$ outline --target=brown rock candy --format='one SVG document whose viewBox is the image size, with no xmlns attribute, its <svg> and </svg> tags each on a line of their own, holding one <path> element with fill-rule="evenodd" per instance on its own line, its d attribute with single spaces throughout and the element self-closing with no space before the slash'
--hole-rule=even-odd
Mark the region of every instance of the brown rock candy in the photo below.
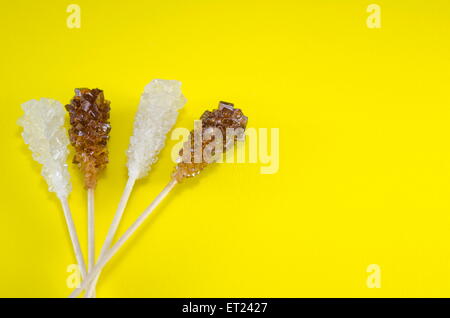
<svg viewBox="0 0 450 318">
<path fill-rule="evenodd" d="M 75 95 L 70 104 L 66 105 L 66 109 L 69 113 L 71 127 L 69 131 L 70 142 L 75 149 L 75 155 L 72 162 L 77 165 L 84 175 L 85 186 L 88 188 L 95 188 L 98 175 L 105 167 L 108 162 L 108 155 L 107 144 L 111 127 L 109 122 L 110 110 L 110 101 L 105 100 L 103 91 L 99 89 L 77 88 L 75 91 Z"/>
<path fill-rule="evenodd" d="M 248 119 L 240 109 L 236 109 L 233 104 L 220 101 L 218 109 L 211 111 L 205 111 L 201 117 L 202 124 L 201 131 L 203 135 L 202 140 L 202 144 L 198 145 L 201 149 L 202 153 L 207 146 L 214 142 L 214 136 L 205 138 L 204 133 L 211 128 L 216 128 L 220 129 L 223 138 L 222 142 L 223 146 L 222 152 L 226 152 L 229 148 L 233 146 L 238 136 L 234 136 L 231 140 L 226 136 L 226 132 L 227 128 L 240 129 L 245 130 Z M 173 174 L 173 178 L 180 183 L 183 179 L 193 177 L 200 173 L 209 163 L 203 158 L 201 158 L 200 162 L 195 162 L 195 142 L 194 131 L 191 131 L 189 139 L 184 145 L 179 154 L 181 156 Z M 184 151 L 189 151 L 189 154 L 185 154 Z"/>
</svg>

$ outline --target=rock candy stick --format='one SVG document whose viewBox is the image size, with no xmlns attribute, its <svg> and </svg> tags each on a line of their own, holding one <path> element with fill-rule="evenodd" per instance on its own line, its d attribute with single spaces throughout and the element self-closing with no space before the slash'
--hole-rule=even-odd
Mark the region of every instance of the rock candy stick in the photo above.
<svg viewBox="0 0 450 318">
<path fill-rule="evenodd" d="M 95 263 L 95 238 L 94 205 L 94 190 L 96 186 L 99 173 L 105 168 L 108 162 L 108 155 L 107 144 L 111 127 L 109 122 L 110 110 L 110 102 L 104 99 L 104 94 L 102 90 L 96 89 L 79 88 L 75 90 L 75 95 L 66 108 L 69 113 L 71 128 L 70 126 L 69 133 L 70 141 L 75 150 L 73 161 L 80 169 L 83 173 L 85 186 L 87 190 L 88 212 L 88 271 L 90 271 Z"/>
<path fill-rule="evenodd" d="M 190 137 L 180 152 L 180 159 L 176 167 L 171 180 L 162 191 L 147 208 L 127 230 L 111 248 L 104 253 L 99 259 L 93 270 L 82 283 L 69 297 L 77 297 L 88 285 L 102 269 L 124 244 L 144 222 L 151 213 L 163 200 L 177 184 L 188 178 L 198 175 L 202 170 L 234 145 L 236 140 L 242 138 L 247 124 L 248 118 L 244 115 L 240 109 L 235 109 L 231 103 L 219 102 L 219 108 L 211 112 L 207 111 L 201 117 L 202 124 L 200 134 L 204 137 L 196 141 L 195 132 L 191 132 Z M 199 162 L 195 162 L 195 154 L 198 149 L 203 150 L 210 148 L 216 150 L 211 160 L 205 162 L 205 158 L 201 158 Z M 211 134 L 211 130 L 220 131 L 221 135 L 215 134 Z M 213 144 L 222 146 L 221 148 L 211 147 Z M 217 144 L 219 135 L 223 138 Z M 230 129 L 233 133 L 230 136 Z M 182 156 L 186 159 L 181 160 Z"/>
<path fill-rule="evenodd" d="M 129 198 L 136 180 L 145 177 L 151 169 L 151 165 L 158 160 L 158 154 L 165 144 L 166 136 L 176 122 L 178 116 L 178 112 L 185 104 L 186 100 L 181 91 L 181 82 L 174 80 L 168 80 L 154 79 L 145 88 L 141 98 L 138 110 L 135 116 L 133 134 L 130 139 L 130 144 L 127 153 L 128 160 L 127 164 L 129 177 L 118 207 L 100 253 L 100 258 L 111 245 L 121 220 Z M 88 291 L 88 296 L 95 287 L 95 286 L 95 281 Z"/>
<path fill-rule="evenodd" d="M 74 251 L 80 270 L 82 277 L 86 277 L 85 265 L 77 234 L 68 203 L 68 197 L 71 191 L 70 178 L 66 162 L 68 154 L 67 148 L 69 141 L 64 128 L 64 118 L 65 114 L 61 103 L 55 100 L 43 98 L 39 100 L 31 100 L 23 104 L 22 107 L 24 114 L 19 120 L 18 124 L 23 127 L 22 137 L 32 153 L 33 158 L 42 165 L 42 175 L 46 181 L 50 192 L 55 192 L 61 203 Z"/>
</svg>

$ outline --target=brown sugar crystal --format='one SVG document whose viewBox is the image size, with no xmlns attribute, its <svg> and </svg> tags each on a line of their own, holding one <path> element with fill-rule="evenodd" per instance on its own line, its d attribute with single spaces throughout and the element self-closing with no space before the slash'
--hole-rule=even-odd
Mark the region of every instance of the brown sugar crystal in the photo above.
<svg viewBox="0 0 450 318">
<path fill-rule="evenodd" d="M 77 165 L 84 175 L 85 185 L 88 188 L 95 188 L 99 172 L 103 170 L 108 162 L 108 155 L 107 144 L 111 127 L 109 122 L 110 110 L 110 101 L 104 100 L 104 95 L 102 90 L 98 89 L 76 88 L 75 95 L 69 104 L 65 106 L 69 114 L 71 127 L 69 131 L 70 142 L 75 149 L 75 155 L 72 162 Z"/>
<path fill-rule="evenodd" d="M 212 128 L 219 129 L 222 135 L 223 153 L 233 146 L 236 140 L 244 131 L 246 127 L 248 119 L 240 109 L 236 109 L 232 103 L 220 102 L 218 109 L 211 111 L 205 111 L 201 117 L 202 124 L 200 133 L 202 134 L 201 145 L 196 145 L 196 140 L 194 131 L 191 131 L 189 139 L 179 153 L 180 157 L 172 177 L 179 183 L 185 178 L 189 178 L 195 176 L 201 172 L 209 163 L 202 157 L 200 161 L 196 162 L 195 157 L 196 148 L 201 149 L 202 154 L 206 147 L 211 143 L 215 142 L 214 135 L 205 138 L 205 132 Z M 227 136 L 227 129 L 236 129 L 237 134 L 231 136 Z M 189 150 L 189 154 L 184 152 Z"/>
</svg>

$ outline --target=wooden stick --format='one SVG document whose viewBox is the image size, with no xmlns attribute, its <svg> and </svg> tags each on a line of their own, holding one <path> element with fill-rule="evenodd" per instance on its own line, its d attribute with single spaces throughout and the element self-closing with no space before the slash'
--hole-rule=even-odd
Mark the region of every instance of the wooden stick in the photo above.
<svg viewBox="0 0 450 318">
<path fill-rule="evenodd" d="M 123 245 L 142 224 L 151 213 L 162 201 L 174 187 L 178 182 L 175 180 L 171 180 L 161 192 L 147 208 L 127 230 L 111 248 L 104 253 L 103 257 L 100 257 L 97 263 L 92 270 L 83 281 L 78 288 L 73 291 L 69 296 L 71 298 L 77 297 L 97 276 L 110 259 L 114 256 Z"/>
<path fill-rule="evenodd" d="M 90 272 L 95 264 L 95 213 L 94 188 L 87 188 L 87 203 L 88 211 L 87 215 L 88 225 L 88 266 L 87 271 Z M 95 289 L 90 294 L 85 296 L 95 297 Z"/>
<path fill-rule="evenodd" d="M 77 234 L 70 209 L 68 203 L 67 197 L 60 198 L 62 206 L 68 229 L 76 258 L 77 262 L 79 266 L 82 278 L 86 278 L 86 267 L 81 249 Z"/>
<path fill-rule="evenodd" d="M 102 246 L 100 254 L 99 259 L 103 257 L 106 251 L 110 248 L 118 228 L 121 220 L 128 201 L 133 188 L 136 181 L 136 178 L 129 177 L 127 182 L 116 212 L 107 234 L 106 238 Z M 100 273 L 99 274 L 94 281 L 90 285 L 86 292 L 89 297 L 93 296 L 95 289 Z"/>
<path fill-rule="evenodd" d="M 88 199 L 87 198 L 88 208 L 88 213 L 87 217 L 88 221 L 88 272 L 90 271 L 95 264 L 95 227 L 94 204 L 94 189 L 90 187 L 87 191 L 87 195 Z"/>
</svg>

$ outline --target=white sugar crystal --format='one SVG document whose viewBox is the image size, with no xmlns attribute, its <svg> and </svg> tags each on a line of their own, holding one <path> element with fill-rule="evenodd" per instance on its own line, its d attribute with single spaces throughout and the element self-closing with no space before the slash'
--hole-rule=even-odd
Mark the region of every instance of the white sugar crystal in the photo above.
<svg viewBox="0 0 450 318">
<path fill-rule="evenodd" d="M 168 133 L 175 123 L 178 115 L 178 110 L 182 108 L 186 102 L 186 100 L 181 91 L 181 82 L 174 80 L 167 80 L 155 79 L 148 84 L 145 88 L 141 98 L 139 107 L 135 117 L 133 135 L 130 139 L 130 144 L 127 152 L 128 158 L 128 171 L 129 177 L 137 179 L 146 176 L 152 164 L 157 161 L 157 155 L 164 146 L 167 132 Z"/>
<path fill-rule="evenodd" d="M 22 135 L 26 144 L 28 144 L 34 159 L 43 165 L 42 170 L 42 174 L 48 185 L 49 191 L 54 192 L 61 198 L 67 197 L 71 190 L 70 178 L 66 162 L 68 154 L 68 148 L 69 140 L 64 125 L 64 120 L 65 112 L 61 103 L 51 99 L 42 98 L 39 100 L 31 100 L 23 104 L 24 116 L 19 119 L 18 124 L 23 127 Z"/>
</svg>

